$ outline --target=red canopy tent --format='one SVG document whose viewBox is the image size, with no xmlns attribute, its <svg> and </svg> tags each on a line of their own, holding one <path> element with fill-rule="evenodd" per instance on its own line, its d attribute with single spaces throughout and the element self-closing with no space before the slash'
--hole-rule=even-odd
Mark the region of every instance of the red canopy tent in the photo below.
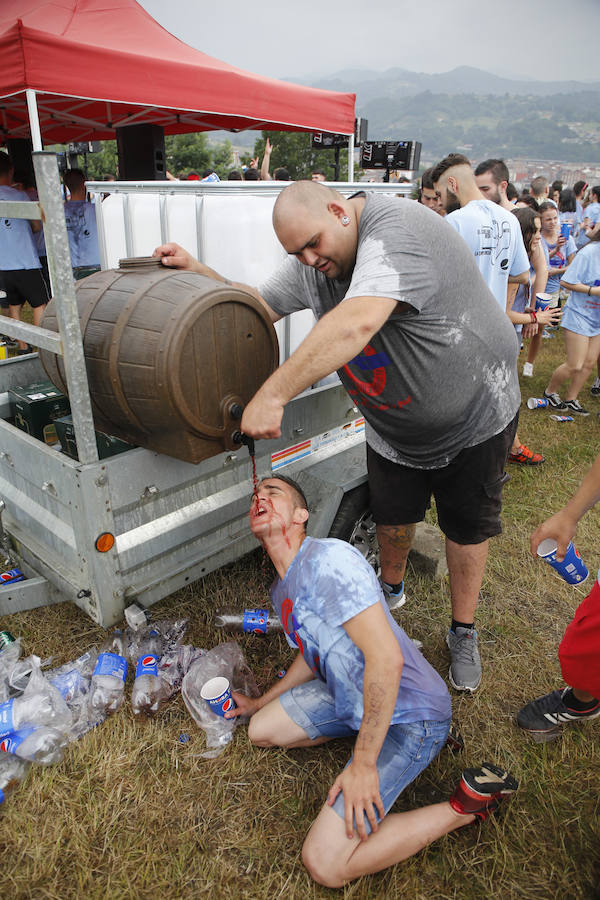
<svg viewBox="0 0 600 900">
<path fill-rule="evenodd" d="M 35 100 L 37 104 L 41 133 L 44 143 L 114 139 L 116 126 L 150 123 L 162 126 L 166 134 L 222 129 L 235 130 L 253 129 L 307 131 L 326 131 L 354 135 L 354 95 L 308 88 L 249 73 L 197 51 L 167 32 L 133 0 L 2 0 L 0 7 L 0 126 L 5 138 L 29 137 L 28 101 L 32 122 L 31 132 L 35 145 Z"/>
</svg>

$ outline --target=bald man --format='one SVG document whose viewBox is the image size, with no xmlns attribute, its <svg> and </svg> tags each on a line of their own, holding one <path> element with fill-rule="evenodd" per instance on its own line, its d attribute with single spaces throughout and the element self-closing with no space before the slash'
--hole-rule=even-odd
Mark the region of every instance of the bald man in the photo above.
<svg viewBox="0 0 600 900">
<path fill-rule="evenodd" d="M 447 638 L 451 658 L 450 681 L 457 690 L 474 691 L 480 684 L 481 670 L 474 616 L 491 536 L 500 533 L 501 494 L 506 457 L 514 435 L 520 397 L 516 374 L 517 342 L 514 329 L 489 290 L 462 238 L 435 213 L 417 203 L 398 203 L 395 198 L 360 192 L 347 199 L 328 186 L 301 180 L 281 191 L 274 208 L 272 224 L 289 258 L 254 294 L 263 302 L 273 321 L 300 309 L 311 308 L 319 321 L 301 345 L 264 384 L 243 412 L 242 431 L 257 438 L 278 438 L 284 407 L 294 397 L 335 370 L 367 421 L 367 458 L 372 511 L 377 527 L 383 580 L 392 599 L 402 597 L 405 566 L 416 523 L 422 520 L 434 494 L 440 527 L 445 532 L 452 605 L 452 623 Z M 169 244 L 156 249 L 165 265 L 184 267 L 224 282 L 226 278 L 196 261 L 177 245 Z"/>
</svg>

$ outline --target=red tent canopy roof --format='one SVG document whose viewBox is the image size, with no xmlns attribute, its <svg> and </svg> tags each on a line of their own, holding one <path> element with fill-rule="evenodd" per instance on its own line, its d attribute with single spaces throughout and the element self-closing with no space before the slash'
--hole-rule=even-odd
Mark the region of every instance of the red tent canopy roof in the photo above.
<svg viewBox="0 0 600 900">
<path fill-rule="evenodd" d="M 30 134 L 24 90 L 36 90 L 42 135 L 45 143 L 114 138 L 114 127 L 151 122 L 163 126 L 167 134 L 219 129 L 240 130 L 259 127 L 266 130 L 323 131 L 353 134 L 355 95 L 307 88 L 249 73 L 213 58 L 183 43 L 160 26 L 135 0 L 2 0 L 0 7 L 0 124 L 5 136 L 24 137 Z"/>
</svg>

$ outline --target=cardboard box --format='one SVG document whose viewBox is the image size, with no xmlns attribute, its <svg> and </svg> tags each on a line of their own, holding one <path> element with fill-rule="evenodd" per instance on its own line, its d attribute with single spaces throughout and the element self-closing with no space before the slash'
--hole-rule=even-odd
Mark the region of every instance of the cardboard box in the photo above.
<svg viewBox="0 0 600 900">
<path fill-rule="evenodd" d="M 50 381 L 45 381 L 9 389 L 9 398 L 14 417 L 14 425 L 32 436 L 50 445 L 57 443 L 58 439 L 54 423 L 56 419 L 66 415 L 70 412 L 70 406 L 68 398 L 56 389 Z"/>
<path fill-rule="evenodd" d="M 55 420 L 55 424 L 56 430 L 63 452 L 73 459 L 78 460 L 77 446 L 75 436 L 74 428 L 71 414 Z M 95 432 L 99 458 L 104 459 L 132 449 L 134 445 L 128 443 L 118 438 L 111 436 L 99 431 Z"/>
</svg>

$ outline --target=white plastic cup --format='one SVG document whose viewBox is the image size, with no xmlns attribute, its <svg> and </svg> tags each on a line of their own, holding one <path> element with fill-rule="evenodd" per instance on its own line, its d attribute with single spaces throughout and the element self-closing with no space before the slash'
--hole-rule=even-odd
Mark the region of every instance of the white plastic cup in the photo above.
<svg viewBox="0 0 600 900">
<path fill-rule="evenodd" d="M 211 679 L 204 684 L 201 689 L 200 694 L 202 698 L 209 706 L 213 713 L 224 718 L 226 713 L 236 708 L 235 702 L 232 698 L 228 679 L 222 676 L 218 676 Z"/>
<path fill-rule="evenodd" d="M 547 309 L 550 304 L 552 300 L 552 295 L 547 293 L 537 293 L 536 296 L 536 310 L 543 311 Z"/>
<path fill-rule="evenodd" d="M 569 584 L 573 585 L 582 583 L 587 579 L 589 572 L 574 545 L 572 541 L 568 545 L 563 561 L 556 560 L 557 543 L 553 538 L 544 539 L 538 546 L 537 551 L 538 556 L 542 558 L 559 573 L 562 578 Z"/>
</svg>

